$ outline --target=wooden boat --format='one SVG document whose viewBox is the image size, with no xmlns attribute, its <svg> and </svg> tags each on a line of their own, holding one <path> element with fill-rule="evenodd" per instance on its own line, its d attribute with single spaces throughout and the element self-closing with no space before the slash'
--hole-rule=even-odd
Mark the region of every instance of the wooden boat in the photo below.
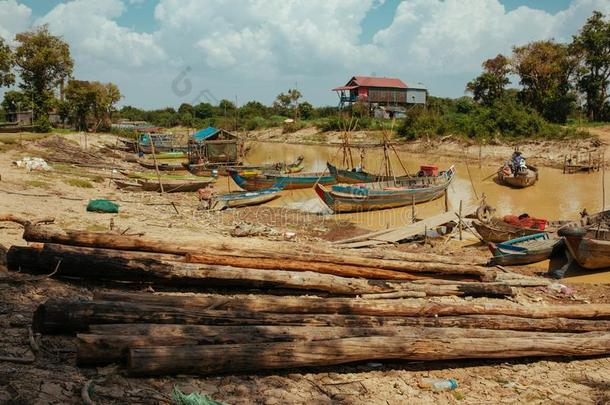
<svg viewBox="0 0 610 405">
<path fill-rule="evenodd" d="M 563 237 L 571 255 L 581 267 L 591 270 L 610 268 L 610 230 L 594 227 L 587 229 L 583 227 L 570 227 L 559 230 L 559 235 Z"/>
<path fill-rule="evenodd" d="M 161 183 L 163 187 L 163 192 L 171 193 L 176 192 L 193 192 L 205 187 L 209 184 L 215 181 L 215 179 L 209 178 L 202 178 L 196 181 L 190 180 L 181 180 L 161 179 Z M 148 191 L 161 192 L 161 186 L 158 181 L 139 178 L 137 178 L 130 181 L 120 180 L 113 180 L 118 187 L 130 191 Z"/>
<path fill-rule="evenodd" d="M 541 229 L 527 228 L 521 227 L 504 222 L 501 218 L 492 218 L 489 222 L 473 221 L 473 226 L 482 239 L 486 241 L 486 242 L 499 243 L 526 236 L 534 235 L 541 232 Z"/>
<path fill-rule="evenodd" d="M 263 172 L 271 172 L 275 174 L 288 173 L 298 173 L 302 171 L 304 167 L 302 163 L 304 159 L 303 156 L 299 156 L 294 162 L 288 164 L 281 162 L 271 164 L 255 165 L 225 165 L 210 163 L 201 163 L 197 164 L 183 163 L 184 166 L 193 174 L 198 176 L 201 175 L 208 176 L 215 171 L 218 174 L 225 176 L 229 175 L 228 170 L 236 170 L 244 174 L 248 174 L 252 175 L 257 174 L 263 174 Z"/>
<path fill-rule="evenodd" d="M 424 176 L 422 171 L 422 176 L 395 176 L 377 175 L 369 173 L 365 171 L 353 169 L 352 170 L 340 169 L 333 165 L 327 162 L 327 166 L 330 174 L 336 177 L 338 183 L 353 184 L 369 183 L 373 182 L 401 180 L 408 179 L 418 179 L 422 177 L 427 177 L 429 176 Z"/>
<path fill-rule="evenodd" d="M 317 194 L 328 207 L 336 213 L 345 212 L 357 212 L 393 208 L 430 201 L 443 196 L 456 174 L 453 165 L 450 169 L 437 177 L 427 177 L 402 179 L 395 181 L 377 182 L 358 185 L 340 184 L 328 189 L 321 184 L 317 184 L 315 189 Z"/>
<path fill-rule="evenodd" d="M 156 167 L 153 160 L 145 159 L 147 160 L 139 159 L 136 161 L 143 167 L 147 169 L 156 170 L 157 166 L 159 171 L 186 171 L 186 168 L 182 164 L 178 163 L 162 163 L 158 162 Z"/>
<path fill-rule="evenodd" d="M 331 175 L 324 175 L 324 173 L 297 173 L 285 174 L 265 173 L 261 174 L 245 175 L 236 170 L 229 170 L 229 174 L 236 184 L 243 189 L 249 191 L 257 191 L 272 188 L 280 188 L 285 190 L 311 188 L 317 183 L 327 185 L 336 183 L 336 178 Z"/>
<path fill-rule="evenodd" d="M 226 208 L 234 208 L 248 206 L 259 205 L 273 200 L 280 197 L 281 189 L 273 188 L 271 189 L 256 191 L 234 192 L 219 195 L 215 197 L 211 207 L 212 210 L 220 210 Z"/>
<path fill-rule="evenodd" d="M 160 160 L 167 159 L 181 159 L 186 157 L 186 153 L 182 151 L 170 151 L 158 153 L 155 150 L 155 155 L 156 159 Z M 149 154 L 152 152 L 145 152 L 143 153 Z M 152 159 L 152 154 L 150 157 L 151 161 Z"/>
<path fill-rule="evenodd" d="M 548 259 L 552 254 L 556 245 L 561 242 L 561 239 L 556 237 L 550 237 L 549 233 L 543 232 L 514 239 L 501 243 L 489 243 L 488 246 L 493 255 L 493 260 L 496 264 L 505 265 L 518 265 L 536 263 Z"/>
<path fill-rule="evenodd" d="M 539 175 L 538 170 L 535 166 L 527 165 L 527 171 L 516 173 L 518 174 L 513 174 L 507 166 L 498 171 L 498 180 L 503 183 L 512 187 L 519 188 L 523 188 L 528 187 L 534 185 L 538 181 Z"/>
</svg>

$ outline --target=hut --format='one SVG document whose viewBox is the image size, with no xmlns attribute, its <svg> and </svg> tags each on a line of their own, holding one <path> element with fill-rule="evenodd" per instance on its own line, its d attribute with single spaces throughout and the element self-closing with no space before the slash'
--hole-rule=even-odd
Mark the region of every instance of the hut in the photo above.
<svg viewBox="0 0 610 405">
<path fill-rule="evenodd" d="M 189 143 L 189 161 L 192 163 L 199 163 L 203 162 L 208 163 L 231 164 L 235 164 L 239 163 L 239 141 L 237 135 L 225 130 L 212 127 L 207 127 L 196 132 L 190 136 Z"/>
</svg>

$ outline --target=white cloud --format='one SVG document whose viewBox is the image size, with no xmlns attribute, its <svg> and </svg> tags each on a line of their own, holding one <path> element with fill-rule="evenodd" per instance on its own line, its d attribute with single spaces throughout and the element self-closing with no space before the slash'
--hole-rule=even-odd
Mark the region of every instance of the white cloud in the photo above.
<svg viewBox="0 0 610 405">
<path fill-rule="evenodd" d="M 31 14 L 31 9 L 25 5 L 17 3 L 15 0 L 2 0 L 0 3 L 0 37 L 10 44 L 14 44 L 14 35 L 25 30 L 29 27 Z"/>
<path fill-rule="evenodd" d="M 75 0 L 65 3 L 59 4 L 47 14 L 35 22 L 35 24 L 49 24 L 50 29 L 53 33 L 62 35 L 69 44 L 76 59 L 82 58 L 91 63 L 96 63 L 100 65 L 100 69 L 104 69 L 109 65 L 116 67 L 133 66 L 137 67 L 163 60 L 165 56 L 164 50 L 156 44 L 153 33 L 139 33 L 125 27 L 119 26 L 115 19 L 121 16 L 125 8 L 124 2 L 117 0 L 107 0 L 96 2 L 85 0 Z"/>
</svg>

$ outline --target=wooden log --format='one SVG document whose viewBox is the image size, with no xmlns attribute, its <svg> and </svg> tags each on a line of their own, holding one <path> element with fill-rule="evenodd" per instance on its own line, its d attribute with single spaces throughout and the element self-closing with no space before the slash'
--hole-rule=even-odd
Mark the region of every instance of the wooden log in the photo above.
<svg viewBox="0 0 610 405">
<path fill-rule="evenodd" d="M 216 309 L 212 303 L 207 307 L 173 307 L 172 304 L 152 305 L 141 303 L 105 301 L 76 301 L 51 299 L 38 306 L 34 314 L 32 325 L 35 331 L 52 334 L 69 334 L 73 332 L 86 331 L 93 324 L 140 323 L 206 325 L 289 325 L 375 327 L 384 325 L 405 326 L 450 327 L 477 328 L 569 332 L 606 331 L 610 330 L 610 320 L 581 320 L 551 317 L 542 319 L 510 316 L 479 314 L 437 317 L 424 313 L 413 316 L 367 316 L 351 314 L 298 314 L 224 310 Z M 374 305 L 374 301 L 365 300 L 364 303 Z"/>
<path fill-rule="evenodd" d="M 377 281 L 343 277 L 363 274 L 360 269 L 354 268 L 355 272 L 345 270 L 340 266 L 333 267 L 329 264 L 325 270 L 338 275 L 318 273 L 318 268 L 312 266 L 311 271 L 275 271 L 218 265 L 194 264 L 175 262 L 180 256 L 139 252 L 87 248 L 53 244 L 45 244 L 43 248 L 14 246 L 10 248 L 7 257 L 9 269 L 38 274 L 49 274 L 61 260 L 61 264 L 55 275 L 103 280 L 142 282 L 172 286 L 185 286 L 201 288 L 212 287 L 281 288 L 289 289 L 321 291 L 334 294 L 349 295 L 388 293 L 400 292 L 401 296 L 416 297 L 446 295 L 501 296 L 513 295 L 513 291 L 508 285 L 475 283 L 455 285 L 432 285 Z M 420 278 L 418 275 L 372 269 L 365 274 L 374 278 L 385 278 L 388 273 L 397 278 Z"/>
<path fill-rule="evenodd" d="M 585 304 L 544 306 L 540 305 L 522 305 L 504 302 L 496 303 L 483 303 L 474 301 L 438 302 L 417 299 L 375 300 L 367 300 L 348 298 L 334 298 L 248 295 L 227 297 L 223 296 L 196 296 L 124 293 L 100 293 L 95 296 L 99 299 L 128 301 L 141 303 L 191 308 L 212 306 L 216 309 L 225 310 L 277 313 L 342 314 L 380 316 L 442 316 L 465 315 L 504 315 L 531 318 L 549 318 L 560 317 L 572 319 L 610 319 L 610 304 Z"/>
<path fill-rule="evenodd" d="M 341 277 L 309 271 L 274 271 L 213 265 L 193 264 L 157 260 L 164 255 L 155 255 L 156 258 L 148 258 L 146 253 L 87 248 L 50 244 L 45 244 L 43 249 L 14 246 L 10 248 L 7 257 L 9 269 L 39 274 L 47 274 L 53 270 L 57 264 L 61 260 L 56 276 L 63 276 L 102 280 L 112 280 L 142 282 L 173 286 L 185 286 L 201 288 L 212 287 L 279 288 L 321 291 L 335 294 L 348 295 L 401 291 L 410 296 L 425 296 L 425 286 L 415 286 L 414 291 L 409 291 L 409 285 L 404 285 Z M 505 288 L 483 288 L 478 290 L 493 293 L 511 293 Z M 452 294 L 451 289 L 431 286 L 430 291 L 445 294 Z M 396 277 L 402 277 L 404 273 L 397 273 Z"/>
<path fill-rule="evenodd" d="M 492 281 L 496 273 L 488 269 L 469 265 L 460 265 L 439 263 L 407 262 L 340 256 L 325 257 L 321 255 L 300 259 L 304 255 L 294 255 L 294 257 L 282 256 L 269 252 L 268 257 L 248 257 L 226 256 L 206 253 L 186 254 L 186 261 L 192 263 L 200 263 L 264 269 L 282 269 L 300 271 L 310 270 L 335 274 L 339 268 L 342 274 L 349 273 L 371 278 L 369 274 L 384 273 L 388 270 L 399 272 L 421 273 L 449 275 L 474 276 L 486 281 Z"/>
<path fill-rule="evenodd" d="M 192 336 L 152 335 L 141 336 L 119 335 L 105 335 L 77 334 L 77 364 L 82 365 L 105 364 L 122 361 L 126 359 L 129 348 L 138 347 L 161 346 L 185 346 L 201 344 L 201 340 Z"/>
<path fill-rule="evenodd" d="M 464 335 L 463 330 L 452 328 L 430 328 L 385 326 L 374 328 L 332 327 L 290 326 L 215 326 L 193 325 L 146 325 L 128 324 L 106 328 L 102 325 L 93 325 L 91 333 L 77 335 L 77 363 L 82 364 L 105 364 L 126 360 L 129 348 L 157 346 L 180 346 L 259 343 L 302 341 L 316 341 L 346 338 L 350 337 L 389 336 L 443 338 L 458 338 Z M 532 339 L 547 337 L 549 333 L 540 333 L 500 330 L 474 329 L 467 332 L 470 338 L 525 337 Z M 563 336 L 569 337 L 573 335 L 552 333 L 554 337 Z"/>
<path fill-rule="evenodd" d="M 320 261 L 357 265 L 363 265 L 358 259 L 369 259 L 365 267 L 375 266 L 376 259 L 393 262 L 399 261 L 428 262 L 446 264 L 457 264 L 461 263 L 456 258 L 426 253 L 395 252 L 382 254 L 373 251 L 363 253 L 371 257 L 365 257 L 348 254 L 344 251 L 334 250 L 335 254 L 328 254 L 329 249 L 321 250 L 303 246 L 309 252 L 295 252 L 293 247 L 287 248 L 277 243 L 267 248 L 253 248 L 235 243 L 206 242 L 205 244 L 188 242 L 176 242 L 136 236 L 71 230 L 65 230 L 50 226 L 36 226 L 25 222 L 23 239 L 29 242 L 51 243 L 87 247 L 150 252 L 183 255 L 190 253 L 195 254 L 206 252 L 217 254 L 250 257 L 285 257 L 306 260 L 316 259 Z M 481 266 L 475 266 L 479 271 L 483 271 Z M 376 266 L 385 266 L 385 264 L 377 264 Z"/>
<path fill-rule="evenodd" d="M 129 352 L 128 372 L 133 375 L 158 375 L 182 373 L 204 375 L 238 372 L 249 372 L 300 367 L 313 367 L 335 365 L 362 361 L 393 360 L 430 361 L 461 359 L 501 359 L 540 356 L 586 356 L 605 355 L 610 353 L 610 333 L 598 334 L 581 334 L 570 336 L 552 336 L 533 339 L 528 337 L 509 337 L 475 338 L 469 336 L 469 330 L 463 330 L 463 337 L 438 338 L 406 336 L 386 337 L 360 337 L 308 342 L 286 342 L 199 346 L 131 348 Z"/>
</svg>

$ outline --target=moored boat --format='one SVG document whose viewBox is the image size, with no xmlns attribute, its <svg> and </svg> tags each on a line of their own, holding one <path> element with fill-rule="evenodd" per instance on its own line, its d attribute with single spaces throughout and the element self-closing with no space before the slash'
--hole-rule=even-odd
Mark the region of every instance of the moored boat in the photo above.
<svg viewBox="0 0 610 405">
<path fill-rule="evenodd" d="M 544 229 L 538 228 L 530 228 L 517 226 L 506 222 L 499 218 L 493 218 L 487 222 L 479 221 L 473 221 L 472 223 L 474 228 L 485 242 L 499 243 L 522 237 L 540 233 Z"/>
<path fill-rule="evenodd" d="M 298 173 L 302 171 L 304 167 L 302 164 L 304 157 L 300 156 L 293 162 L 288 164 L 280 162 L 270 164 L 254 165 L 226 165 L 211 163 L 183 163 L 183 166 L 191 173 L 198 176 L 208 176 L 215 171 L 218 175 L 229 176 L 228 170 L 236 170 L 244 174 L 248 174 L 252 175 L 257 174 L 263 174 L 263 172 L 272 172 L 276 174 L 285 173 Z"/>
<path fill-rule="evenodd" d="M 410 176 L 406 175 L 400 176 L 392 176 L 372 174 L 360 169 L 355 169 L 349 170 L 345 169 L 341 169 L 327 162 L 327 166 L 330 174 L 336 177 L 338 183 L 353 184 L 367 183 L 383 181 L 387 181 L 415 179 L 420 179 L 423 177 L 438 177 L 438 170 L 436 169 L 436 174 L 428 170 L 428 168 L 437 168 L 434 166 L 422 166 L 416 176 Z"/>
<path fill-rule="evenodd" d="M 340 184 L 327 188 L 322 184 L 317 184 L 315 190 L 322 201 L 335 213 L 346 212 L 357 212 L 393 208 L 430 201 L 443 196 L 456 174 L 453 166 L 436 177 L 428 177 L 401 179 L 394 181 L 376 182 L 357 185 Z"/>
<path fill-rule="evenodd" d="M 233 192 L 219 195 L 214 197 L 211 207 L 212 210 L 220 210 L 226 208 L 234 208 L 247 206 L 260 205 L 280 197 L 281 189 L 275 188 L 257 191 Z"/>
<path fill-rule="evenodd" d="M 564 228 L 559 231 L 559 235 L 563 237 L 570 254 L 583 269 L 594 270 L 610 268 L 610 230 L 592 226 L 594 227 L 588 229 L 581 227 L 570 227 Z"/>
<path fill-rule="evenodd" d="M 157 162 L 156 166 L 153 160 L 148 160 L 138 159 L 138 163 L 143 167 L 147 169 L 153 170 L 157 169 L 161 171 L 186 171 L 185 167 L 179 163 L 165 163 Z"/>
<path fill-rule="evenodd" d="M 245 175 L 236 170 L 229 170 L 229 174 L 236 184 L 243 189 L 249 191 L 255 191 L 272 188 L 280 188 L 285 190 L 311 188 L 317 183 L 327 185 L 336 183 L 336 178 L 331 175 L 326 175 L 323 173 L 298 173 L 282 174 L 268 173 Z"/>
<path fill-rule="evenodd" d="M 493 255 L 493 260 L 496 264 L 505 265 L 518 265 L 536 263 L 548 259 L 552 254 L 556 246 L 561 242 L 560 238 L 550 236 L 548 232 L 543 232 L 525 236 L 496 244 L 490 242 L 488 246 Z"/>
</svg>

